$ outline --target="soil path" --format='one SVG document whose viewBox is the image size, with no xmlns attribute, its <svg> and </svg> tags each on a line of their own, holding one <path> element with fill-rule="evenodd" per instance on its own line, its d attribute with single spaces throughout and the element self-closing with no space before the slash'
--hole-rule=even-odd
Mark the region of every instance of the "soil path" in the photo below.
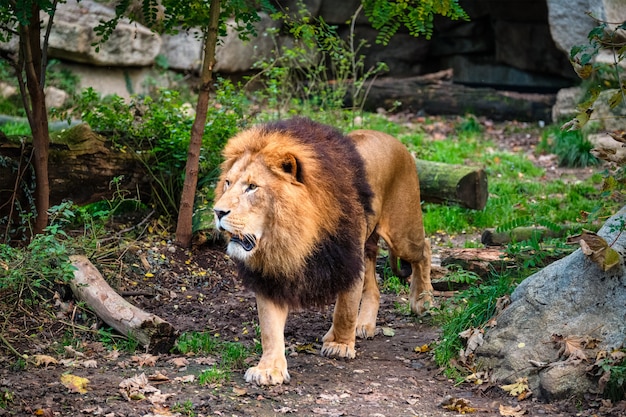
<svg viewBox="0 0 626 417">
<path fill-rule="evenodd" d="M 415 348 L 436 343 L 440 333 L 428 318 L 422 320 L 402 314 L 397 306 L 408 301 L 401 296 L 384 293 L 377 325 L 389 335 L 378 334 L 374 339 L 357 341 L 357 359 L 350 361 L 328 359 L 319 355 L 320 339 L 331 324 L 331 307 L 322 311 L 306 311 L 290 315 L 286 329 L 289 368 L 292 379 L 290 384 L 276 387 L 260 387 L 244 382 L 242 369 L 234 370 L 228 382 L 201 386 L 197 381 L 188 382 L 215 363 L 216 358 L 173 355 L 114 355 L 99 342 L 86 342 L 82 347 L 83 358 L 69 352 L 64 362 L 19 370 L 12 369 L 12 362 L 6 359 L 0 371 L 0 387 L 10 407 L 0 415 L 89 416 L 278 416 L 282 415 L 315 416 L 412 416 L 429 417 L 468 414 L 479 416 L 499 416 L 501 406 L 532 416 L 562 416 L 587 415 L 566 402 L 550 405 L 537 402 L 531 398 L 520 402 L 503 394 L 499 388 L 466 384 L 457 385 L 444 377 L 433 361 L 430 352 L 419 353 Z M 170 245 L 162 244 L 136 254 L 159 269 L 153 278 L 137 277 L 123 282 L 136 293 L 152 293 L 156 296 L 134 296 L 129 298 L 139 306 L 167 320 L 182 332 L 209 331 L 225 341 L 238 341 L 251 348 L 255 342 L 254 325 L 257 321 L 254 296 L 239 285 L 231 263 L 220 250 L 204 245 L 189 253 Z M 127 399 L 128 390 L 120 389 L 122 381 L 143 375 L 148 376 L 148 387 L 142 395 Z M 79 393 L 60 382 L 64 373 L 87 378 L 86 393 Z M 127 263 L 132 266 L 140 260 L 128 258 Z M 251 363 L 258 361 L 256 356 L 249 359 Z M 50 354 L 49 346 L 41 352 Z"/>
</svg>

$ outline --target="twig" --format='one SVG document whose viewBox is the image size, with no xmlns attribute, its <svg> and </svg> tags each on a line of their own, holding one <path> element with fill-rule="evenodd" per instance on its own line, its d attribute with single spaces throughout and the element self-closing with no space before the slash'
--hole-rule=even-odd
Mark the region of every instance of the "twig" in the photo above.
<svg viewBox="0 0 626 417">
<path fill-rule="evenodd" d="M 145 218 L 135 225 L 132 226 L 124 229 L 116 233 L 115 236 L 107 237 L 109 238 L 104 238 L 99 241 L 99 244 L 103 244 L 110 241 L 118 239 L 125 233 L 129 232 L 135 229 L 140 227 L 146 223 L 155 212 L 153 209 Z"/>
<path fill-rule="evenodd" d="M 4 336 L 1 332 L 0 335 L 0 339 L 8 349 L 12 352 L 17 356 L 21 358 L 23 358 L 23 355 L 16 350 Z"/>
</svg>

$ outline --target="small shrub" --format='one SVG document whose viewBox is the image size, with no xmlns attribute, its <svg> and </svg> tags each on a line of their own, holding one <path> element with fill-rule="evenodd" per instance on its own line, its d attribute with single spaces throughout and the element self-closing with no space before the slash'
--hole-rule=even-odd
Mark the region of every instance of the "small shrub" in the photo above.
<svg viewBox="0 0 626 417">
<path fill-rule="evenodd" d="M 588 140 L 584 136 L 580 130 L 566 131 L 558 129 L 552 129 L 547 131 L 542 137 L 541 148 L 557 155 L 560 166 L 571 167 L 585 167 L 598 165 L 600 161 L 590 152 L 593 148 L 593 144 Z"/>
</svg>

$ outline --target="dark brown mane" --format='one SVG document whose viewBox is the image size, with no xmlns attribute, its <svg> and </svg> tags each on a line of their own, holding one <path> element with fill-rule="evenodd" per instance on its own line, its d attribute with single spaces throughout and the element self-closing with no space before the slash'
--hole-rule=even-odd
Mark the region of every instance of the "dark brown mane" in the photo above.
<svg viewBox="0 0 626 417">
<path fill-rule="evenodd" d="M 367 181 L 364 163 L 351 139 L 332 127 L 317 123 L 305 118 L 294 118 L 288 120 L 269 123 L 263 126 L 259 131 L 261 135 L 283 134 L 297 141 L 306 149 L 313 149 L 316 156 L 315 163 L 323 168 L 315 170 L 318 174 L 313 179 L 305 162 L 298 161 L 298 181 L 305 185 L 315 182 L 316 186 L 327 187 L 336 197 L 341 210 L 337 229 L 325 234 L 316 244 L 314 250 L 306 256 L 305 267 L 292 276 L 278 275 L 265 275 L 258 271 L 252 270 L 240 261 L 236 261 L 240 276 L 247 287 L 272 299 L 278 303 L 284 303 L 293 308 L 324 305 L 333 301 L 337 293 L 349 289 L 360 276 L 363 270 L 363 248 L 360 243 L 367 216 L 372 212 L 372 202 L 373 194 Z M 325 210 L 325 206 L 318 209 Z"/>
</svg>

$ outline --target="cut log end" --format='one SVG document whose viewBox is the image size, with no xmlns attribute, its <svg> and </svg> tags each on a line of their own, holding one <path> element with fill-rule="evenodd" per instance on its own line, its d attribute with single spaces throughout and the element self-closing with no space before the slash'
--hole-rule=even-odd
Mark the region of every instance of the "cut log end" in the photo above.
<svg viewBox="0 0 626 417">
<path fill-rule="evenodd" d="M 170 324 L 156 315 L 144 311 L 128 302 L 111 288 L 94 265 L 84 256 L 75 255 L 69 258 L 76 269 L 74 273 L 74 279 L 70 282 L 70 286 L 76 298 L 86 303 L 100 319 L 124 336 L 135 338 L 144 348 L 153 353 L 167 353 L 172 349 L 178 335 L 177 330 Z"/>
</svg>

